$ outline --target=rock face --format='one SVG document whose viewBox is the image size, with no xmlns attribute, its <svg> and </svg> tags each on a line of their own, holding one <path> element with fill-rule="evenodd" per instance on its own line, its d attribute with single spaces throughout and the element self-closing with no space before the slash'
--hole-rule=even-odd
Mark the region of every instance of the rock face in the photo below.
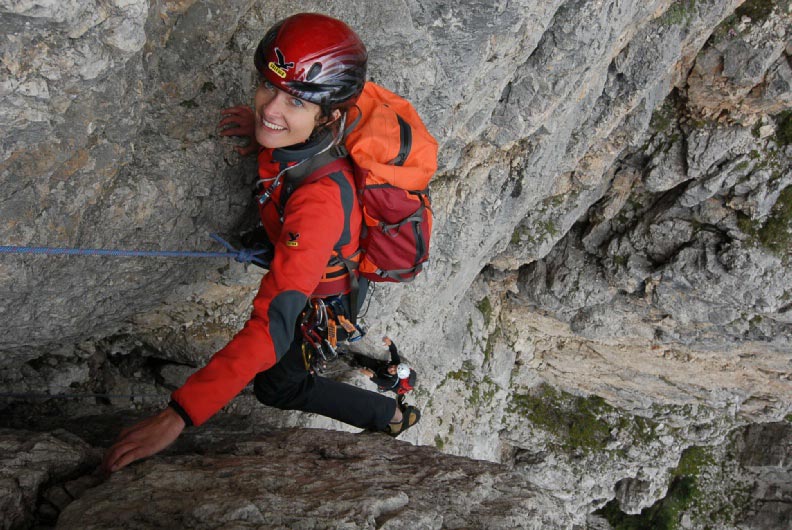
<svg viewBox="0 0 792 530">
<path fill-rule="evenodd" d="M 561 527 L 569 523 L 558 502 L 501 465 L 441 454 L 437 449 L 395 442 L 380 434 L 359 435 L 299 429 L 266 434 L 243 442 L 238 439 L 225 445 L 219 440 L 204 440 L 199 448 L 213 453 L 156 459 L 118 474 L 69 505 L 58 521 L 58 528 L 127 528 L 166 527 L 215 528 L 224 526 L 242 528 L 444 528 L 467 527 L 492 528 L 536 528 Z"/>
<path fill-rule="evenodd" d="M 607 525 L 650 508 L 693 474 L 717 499 L 737 498 L 708 477 L 727 472 L 753 481 L 736 509 L 720 520 L 721 527 L 771 527 L 790 515 L 784 500 L 789 495 L 787 437 L 750 434 L 783 431 L 792 406 L 792 276 L 790 242 L 792 227 L 792 93 L 790 1 L 756 0 L 557 0 L 550 2 L 376 2 L 202 1 L 160 2 L 1 2 L 0 110 L 0 244 L 155 249 L 206 249 L 209 231 L 234 236 L 255 222 L 248 189 L 255 169 L 215 133 L 220 108 L 250 100 L 254 78 L 250 53 L 271 22 L 300 10 L 328 11 L 356 28 L 370 49 L 370 77 L 412 100 L 441 144 L 440 171 L 431 186 L 436 219 L 430 270 L 408 286 L 379 286 L 364 317 L 375 337 L 388 333 L 421 375 L 412 399 L 423 411 L 423 421 L 404 438 L 449 453 L 507 464 L 512 471 L 469 490 L 472 497 L 502 508 L 503 520 L 476 510 L 445 512 L 418 494 L 418 504 L 447 526 L 472 526 Z M 3 423 L 21 429 L 49 415 L 68 428 L 69 419 L 158 404 L 242 326 L 261 274 L 223 261 L 43 257 L 0 254 L 0 382 L 10 392 L 101 394 L 93 400 L 39 402 L 2 396 Z M 138 480 L 147 487 L 166 474 L 178 485 L 197 480 L 227 484 L 253 457 L 243 451 L 202 460 L 187 453 L 147 463 L 93 491 L 97 503 Z M 335 516 L 352 526 L 401 525 L 413 508 L 391 489 L 384 500 L 350 516 L 315 509 L 304 524 L 321 526 Z M 244 394 L 228 407 L 257 425 L 345 428 L 324 419 L 265 410 Z M 215 519 L 290 526 L 304 522 L 269 519 L 261 497 L 247 488 L 243 497 L 218 501 Z M 758 438 L 779 463 L 748 465 L 740 454 Z M 673 520 L 693 528 L 713 509 L 692 500 Z M 429 459 L 433 488 L 448 488 L 457 479 L 438 474 L 439 455 L 403 450 Z M 692 448 L 709 448 L 721 472 L 705 461 L 696 474 L 688 469 Z M 393 468 L 360 443 L 323 433 L 329 443 L 369 451 L 375 466 Z M 331 375 L 366 386 L 367 382 L 341 362 Z M 175 519 L 210 514 L 185 507 L 170 512 Z M 32 521 L 33 489 L 20 505 Z M 379 340 L 367 339 L 358 348 L 373 352 Z M 268 496 L 290 486 L 274 482 Z"/>
<path fill-rule="evenodd" d="M 98 464 L 98 453 L 78 437 L 62 430 L 44 434 L 20 430 L 0 429 L 0 515 L 0 525 L 3 529 L 28 527 L 34 522 L 33 513 L 38 513 L 38 523 L 52 524 L 57 519 L 59 511 L 86 489 L 96 484 L 86 473 Z"/>
<path fill-rule="evenodd" d="M 615 500 L 597 514 L 628 527 L 657 528 L 676 523 L 682 528 L 725 528 L 733 527 L 749 529 L 787 528 L 792 517 L 789 493 L 789 467 L 786 463 L 789 453 L 791 429 L 789 423 L 772 423 L 739 429 L 730 435 L 724 444 L 714 447 L 691 447 L 683 454 L 679 464 L 672 474 L 668 497 L 636 515 L 625 515 L 614 510 Z M 638 481 L 626 480 L 617 485 L 617 498 L 621 497 L 618 493 L 631 494 L 631 490 L 641 489 Z M 598 521 L 597 516 L 590 518 L 590 522 Z"/>
</svg>

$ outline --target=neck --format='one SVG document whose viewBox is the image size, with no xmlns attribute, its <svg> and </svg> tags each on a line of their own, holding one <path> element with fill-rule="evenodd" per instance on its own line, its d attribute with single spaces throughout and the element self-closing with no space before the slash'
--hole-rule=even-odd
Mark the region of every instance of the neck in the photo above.
<svg viewBox="0 0 792 530">
<path fill-rule="evenodd" d="M 330 129 L 323 129 L 303 143 L 276 149 L 273 152 L 273 159 L 278 162 L 298 162 L 309 158 L 328 148 L 334 142 L 334 136 Z"/>
</svg>

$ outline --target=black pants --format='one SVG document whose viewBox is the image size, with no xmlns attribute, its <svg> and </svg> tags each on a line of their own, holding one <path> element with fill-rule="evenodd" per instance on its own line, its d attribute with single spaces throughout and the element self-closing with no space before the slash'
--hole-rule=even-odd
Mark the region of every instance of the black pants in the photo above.
<svg viewBox="0 0 792 530">
<path fill-rule="evenodd" d="M 259 401 L 267 405 L 286 410 L 297 410 L 319 414 L 360 428 L 381 430 L 385 428 L 393 416 L 397 406 L 396 401 L 383 395 L 330 379 L 312 374 L 305 368 L 299 340 L 295 340 L 286 354 L 269 370 L 257 374 L 254 381 L 254 390 Z"/>
</svg>

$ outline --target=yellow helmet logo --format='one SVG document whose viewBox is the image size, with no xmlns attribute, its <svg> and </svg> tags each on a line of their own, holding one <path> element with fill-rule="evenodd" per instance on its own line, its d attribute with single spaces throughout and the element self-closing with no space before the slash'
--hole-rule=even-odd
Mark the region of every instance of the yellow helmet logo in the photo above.
<svg viewBox="0 0 792 530">
<path fill-rule="evenodd" d="M 274 62 L 269 62 L 268 65 L 269 69 L 275 73 L 277 75 L 282 78 L 285 78 L 287 74 L 285 70 L 281 68 Z"/>
</svg>

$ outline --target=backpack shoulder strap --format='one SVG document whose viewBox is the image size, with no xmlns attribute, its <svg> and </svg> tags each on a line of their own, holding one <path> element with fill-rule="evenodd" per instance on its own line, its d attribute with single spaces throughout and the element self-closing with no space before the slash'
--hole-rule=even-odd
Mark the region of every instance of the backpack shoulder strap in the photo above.
<svg viewBox="0 0 792 530">
<path fill-rule="evenodd" d="M 317 181 L 321 176 L 327 175 L 341 166 L 335 162 L 345 159 L 349 154 L 344 146 L 336 146 L 328 150 L 318 154 L 300 163 L 296 166 L 287 170 L 288 180 L 293 183 L 295 188 L 300 186 L 305 183 Z M 332 171 L 327 171 L 328 166 L 332 166 Z"/>
<path fill-rule="evenodd" d="M 314 157 L 310 162 L 309 168 L 310 172 L 306 171 L 300 185 L 313 183 L 327 176 L 344 169 L 352 162 L 347 159 L 348 153 L 342 145 Z M 347 257 L 343 256 L 337 247 L 336 254 L 331 262 L 343 265 L 347 270 L 350 281 L 350 302 L 351 314 L 349 319 L 355 326 L 357 317 L 357 308 L 360 302 L 360 287 L 357 275 L 357 262 L 352 259 L 357 253 Z"/>
<path fill-rule="evenodd" d="M 324 158 L 324 163 L 316 166 L 315 168 L 308 168 L 312 170 L 300 184 L 309 184 L 317 181 L 326 176 L 344 169 L 349 162 L 346 159 L 346 152 L 340 156 L 334 156 L 327 153 L 317 156 L 317 158 L 321 157 Z"/>
<path fill-rule="evenodd" d="M 322 153 L 318 154 L 293 168 L 288 170 L 288 184 L 282 192 L 280 196 L 280 203 L 278 207 L 279 212 L 282 216 L 286 203 L 293 192 L 299 187 L 305 184 L 315 182 L 321 178 L 343 168 L 344 164 L 344 159 L 349 155 L 343 146 L 337 146 Z"/>
</svg>

